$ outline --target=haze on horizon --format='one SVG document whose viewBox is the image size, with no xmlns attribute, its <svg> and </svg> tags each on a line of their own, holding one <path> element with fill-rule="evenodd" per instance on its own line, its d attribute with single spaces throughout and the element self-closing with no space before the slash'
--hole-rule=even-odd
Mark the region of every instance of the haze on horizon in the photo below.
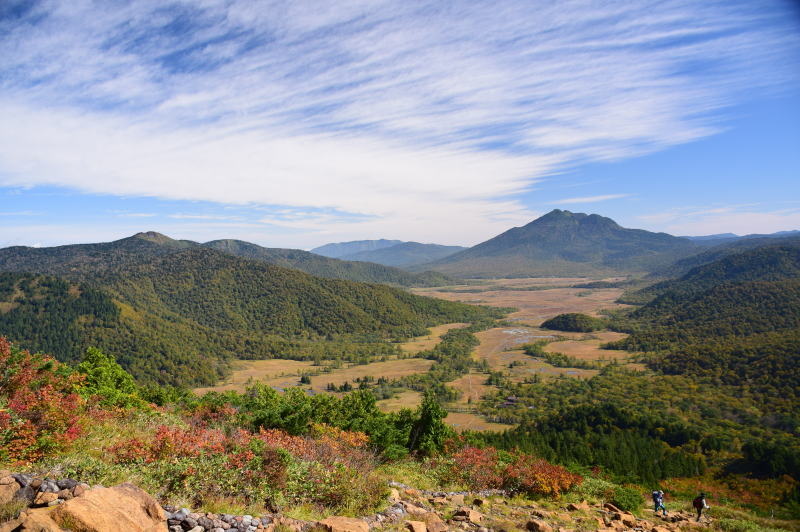
<svg viewBox="0 0 800 532">
<path fill-rule="evenodd" d="M 267 246 L 309 248 L 328 242 L 380 238 L 472 245 L 556 208 L 603 214 L 623 225 L 680 235 L 767 233 L 800 228 L 800 12 L 789 0 L 692 2 L 542 2 L 503 1 L 487 4 L 460 2 L 251 2 L 239 1 L 99 3 L 13 0 L 0 4 L 0 246 L 107 241 L 148 230 L 199 241 L 233 237 Z"/>
</svg>

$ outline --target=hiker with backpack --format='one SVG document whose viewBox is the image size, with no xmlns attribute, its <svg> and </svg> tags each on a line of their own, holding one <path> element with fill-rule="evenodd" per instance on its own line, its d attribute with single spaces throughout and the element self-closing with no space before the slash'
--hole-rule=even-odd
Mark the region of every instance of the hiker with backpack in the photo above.
<svg viewBox="0 0 800 532">
<path fill-rule="evenodd" d="M 705 494 L 700 492 L 700 495 L 693 500 L 693 506 L 697 511 L 697 522 L 699 522 L 701 518 L 702 513 L 704 509 L 708 509 L 710 508 L 707 504 L 705 498 Z"/>
<path fill-rule="evenodd" d="M 663 517 L 666 517 L 667 513 L 664 503 L 664 492 L 660 490 L 652 491 L 652 495 L 654 506 L 654 512 L 657 516 L 659 509 L 663 511 Z"/>
</svg>

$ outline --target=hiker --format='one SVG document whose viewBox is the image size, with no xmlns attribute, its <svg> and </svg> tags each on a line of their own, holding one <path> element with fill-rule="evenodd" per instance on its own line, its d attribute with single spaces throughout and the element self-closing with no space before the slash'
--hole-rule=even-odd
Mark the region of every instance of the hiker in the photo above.
<svg viewBox="0 0 800 532">
<path fill-rule="evenodd" d="M 705 498 L 705 494 L 700 492 L 700 495 L 693 500 L 693 505 L 697 512 L 697 522 L 700 521 L 703 510 L 710 508 L 707 504 Z"/>
<path fill-rule="evenodd" d="M 663 511 L 663 517 L 666 517 L 667 513 L 664 503 L 664 492 L 660 490 L 652 491 L 652 495 L 654 506 L 654 512 L 657 516 L 659 509 Z"/>
</svg>

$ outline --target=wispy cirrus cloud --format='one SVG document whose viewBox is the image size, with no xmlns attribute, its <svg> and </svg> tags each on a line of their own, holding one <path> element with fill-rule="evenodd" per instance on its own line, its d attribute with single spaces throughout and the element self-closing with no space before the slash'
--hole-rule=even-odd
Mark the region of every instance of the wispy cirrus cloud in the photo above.
<svg viewBox="0 0 800 532">
<path fill-rule="evenodd" d="M 461 4 L 433 2 L 345 1 L 311 7 L 304 2 L 205 1 L 201 3 L 147 0 L 112 5 L 47 0 L 12 3 L 0 14 L 0 115 L 0 186 L 61 185 L 88 192 L 259 205 L 283 205 L 299 211 L 334 210 L 361 218 L 308 217 L 305 222 L 277 214 L 263 217 L 265 223 L 310 230 L 385 231 L 408 238 L 479 239 L 528 220 L 532 212 L 514 197 L 559 168 L 582 161 L 625 158 L 711 135 L 721 128 L 718 111 L 755 90 L 772 90 L 788 81 L 797 66 L 798 35 L 773 3 L 668 1 L 664 2 L 501 2 Z"/>
<path fill-rule="evenodd" d="M 763 205 L 756 203 L 752 204 L 716 205 L 702 207 L 696 206 L 677 208 L 638 217 L 645 226 L 660 227 L 673 234 L 695 236 L 725 233 L 730 232 L 742 235 L 757 233 L 767 234 L 784 230 L 796 230 L 800 225 L 800 206 L 795 204 L 775 205 Z"/>
<path fill-rule="evenodd" d="M 551 204 L 574 204 L 593 203 L 629 197 L 632 195 L 630 194 L 605 194 L 607 195 L 602 195 L 578 197 L 567 198 L 551 202 Z"/>
</svg>

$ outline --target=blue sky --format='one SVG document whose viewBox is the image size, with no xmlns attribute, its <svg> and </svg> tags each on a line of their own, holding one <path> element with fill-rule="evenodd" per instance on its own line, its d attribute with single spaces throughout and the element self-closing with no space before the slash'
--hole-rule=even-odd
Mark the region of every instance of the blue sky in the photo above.
<svg viewBox="0 0 800 532">
<path fill-rule="evenodd" d="M 634 1 L 360 2 L 151 1 L 121 2 L 5 0 L 0 11 L 0 246 L 56 244 L 110 240 L 148 229 L 190 239 L 238 238 L 269 246 L 309 248 L 326 242 L 379 237 L 471 245 L 555 208 L 601 213 L 627 226 L 683 234 L 768 232 L 800 228 L 800 13 L 793 1 Z"/>
</svg>

